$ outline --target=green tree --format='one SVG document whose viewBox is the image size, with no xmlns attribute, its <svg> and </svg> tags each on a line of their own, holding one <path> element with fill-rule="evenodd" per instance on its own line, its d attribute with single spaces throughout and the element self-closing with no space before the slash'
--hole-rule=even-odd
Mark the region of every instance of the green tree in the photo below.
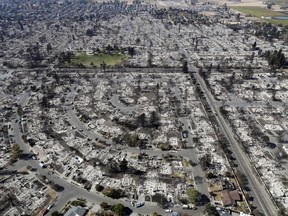
<svg viewBox="0 0 288 216">
<path fill-rule="evenodd" d="M 268 63 L 271 68 L 278 69 L 283 68 L 281 67 L 285 66 L 286 62 L 286 58 L 284 54 L 282 53 L 282 49 L 278 50 L 280 51 L 274 50 L 274 52 L 267 51 L 265 54 L 266 57 L 268 61 Z"/>
<path fill-rule="evenodd" d="M 285 208 L 282 206 L 280 206 L 278 212 L 277 211 L 277 216 L 287 216 L 288 214 L 286 212 Z"/>
<path fill-rule="evenodd" d="M 124 158 L 120 163 L 119 167 L 122 173 L 125 173 L 128 169 L 128 161 Z"/>
<path fill-rule="evenodd" d="M 235 16 L 236 20 L 238 20 L 239 22 L 240 18 L 240 13 L 239 13 Z"/>
<path fill-rule="evenodd" d="M 209 203 L 209 205 L 208 203 L 205 207 L 205 212 L 210 216 L 220 216 L 220 215 L 214 206 Z"/>
<path fill-rule="evenodd" d="M 111 198 L 115 199 L 119 199 L 123 194 L 122 195 L 123 191 L 119 189 L 109 188 L 111 187 L 105 187 L 103 191 L 102 192 L 103 194 Z"/>
<path fill-rule="evenodd" d="M 240 186 L 241 187 L 246 190 L 249 190 L 249 182 L 245 174 L 239 170 L 237 170 L 235 174 Z"/>
<path fill-rule="evenodd" d="M 125 215 L 124 214 L 125 209 L 124 205 L 123 205 L 119 203 L 120 204 L 117 204 L 113 205 L 111 209 L 113 209 L 111 210 L 119 216 Z"/>
<path fill-rule="evenodd" d="M 107 65 L 104 60 L 100 65 L 101 70 L 104 72 L 105 72 Z"/>
<path fill-rule="evenodd" d="M 244 76 L 244 78 L 251 79 L 253 78 L 254 72 L 250 64 L 247 66 L 247 70 L 243 72 L 245 73 L 243 74 Z"/>
<path fill-rule="evenodd" d="M 200 201 L 201 199 L 201 193 L 195 189 L 193 188 L 189 188 L 186 193 L 188 197 L 188 200 L 192 203 L 196 203 Z"/>
<path fill-rule="evenodd" d="M 104 188 L 102 185 L 98 184 L 97 183 L 95 187 L 96 191 L 101 192 Z"/>
<path fill-rule="evenodd" d="M 205 174 L 206 178 L 210 179 L 218 177 L 216 175 L 211 172 L 209 172 Z"/>
<path fill-rule="evenodd" d="M 12 159 L 14 162 L 18 160 L 21 154 L 21 151 L 19 145 L 15 144 L 13 144 L 11 150 L 12 155 Z"/>
<path fill-rule="evenodd" d="M 49 52 L 53 49 L 51 43 L 48 43 L 46 47 L 47 52 Z"/>
<path fill-rule="evenodd" d="M 199 163 L 203 170 L 207 170 L 210 166 L 212 161 L 211 157 L 212 156 L 208 153 L 204 155 L 199 159 Z"/>
<path fill-rule="evenodd" d="M 252 45 L 252 50 L 255 50 L 257 46 L 256 40 Z"/>
<path fill-rule="evenodd" d="M 163 151 L 169 151 L 171 149 L 169 144 L 165 143 L 161 143 L 160 145 L 159 143 L 159 148 Z"/>
<path fill-rule="evenodd" d="M 64 190 L 64 187 L 58 184 L 54 183 L 50 185 L 52 189 L 56 191 L 56 192 L 60 192 Z"/>
<path fill-rule="evenodd" d="M 164 195 L 157 193 L 156 194 L 152 196 L 152 200 L 153 202 L 157 202 L 158 205 L 162 208 L 163 208 L 167 207 L 168 203 L 168 200 L 167 199 Z"/>
<path fill-rule="evenodd" d="M 145 113 L 142 113 L 139 117 L 138 115 L 137 121 L 138 119 L 138 123 L 142 126 L 140 127 L 145 127 L 147 124 L 147 119 Z"/>
<path fill-rule="evenodd" d="M 100 202 L 100 207 L 103 209 L 108 209 L 110 207 L 108 203 L 106 202 L 102 202 L 101 204 Z"/>
<path fill-rule="evenodd" d="M 216 70 L 219 72 L 221 69 L 220 64 L 217 64 Z"/>
<path fill-rule="evenodd" d="M 185 59 L 182 64 L 182 72 L 184 73 L 188 73 L 188 63 Z"/>
<path fill-rule="evenodd" d="M 22 116 L 24 112 L 22 106 L 20 104 L 17 111 L 19 116 Z"/>
<path fill-rule="evenodd" d="M 62 216 L 64 215 L 58 212 L 59 211 L 55 211 L 51 213 L 51 216 Z"/>
<path fill-rule="evenodd" d="M 158 128 L 160 125 L 160 118 L 157 112 L 155 111 L 154 110 L 151 114 L 150 118 L 150 122 L 151 126 L 157 129 L 158 129 Z"/>
<path fill-rule="evenodd" d="M 86 35 L 90 37 L 91 37 L 95 34 L 94 33 L 93 29 L 87 29 L 86 31 Z"/>
</svg>

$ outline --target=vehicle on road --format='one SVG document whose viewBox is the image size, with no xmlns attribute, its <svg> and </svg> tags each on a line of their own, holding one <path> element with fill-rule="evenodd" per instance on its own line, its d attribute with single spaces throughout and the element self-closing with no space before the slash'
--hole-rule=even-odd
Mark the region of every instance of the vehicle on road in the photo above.
<svg viewBox="0 0 288 216">
<path fill-rule="evenodd" d="M 167 209 L 166 208 L 165 212 L 169 213 L 173 211 L 171 209 Z"/>
<path fill-rule="evenodd" d="M 53 204 L 49 204 L 51 205 L 48 205 L 47 210 L 50 210 L 53 206 Z"/>
<path fill-rule="evenodd" d="M 44 169 L 45 168 L 47 167 L 43 161 L 42 160 L 39 164 L 40 167 Z"/>
<path fill-rule="evenodd" d="M 185 209 L 189 209 L 189 205 L 183 205 L 182 208 Z"/>
<path fill-rule="evenodd" d="M 144 206 L 144 203 L 142 202 L 138 203 L 136 203 L 136 208 L 140 208 L 140 207 Z"/>
<path fill-rule="evenodd" d="M 184 138 L 188 138 L 188 133 L 189 135 L 188 130 L 187 132 L 186 130 L 182 132 L 182 137 Z"/>
</svg>

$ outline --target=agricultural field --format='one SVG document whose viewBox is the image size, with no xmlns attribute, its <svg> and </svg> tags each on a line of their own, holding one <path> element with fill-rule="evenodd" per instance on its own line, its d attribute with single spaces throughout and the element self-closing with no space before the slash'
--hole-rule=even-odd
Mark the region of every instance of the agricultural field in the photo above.
<svg viewBox="0 0 288 216">
<path fill-rule="evenodd" d="M 231 8 L 247 15 L 253 16 L 261 19 L 264 21 L 274 24 L 277 24 L 288 25 L 288 20 L 279 20 L 271 18 L 269 17 L 282 16 L 284 17 L 288 15 L 287 14 L 277 11 L 270 10 L 262 7 L 254 6 L 231 6 Z"/>
<path fill-rule="evenodd" d="M 121 63 L 122 62 L 129 59 L 130 58 L 126 55 L 122 54 L 111 53 L 113 54 L 103 54 L 93 55 L 89 55 L 85 53 L 77 53 L 72 60 L 72 64 L 75 65 L 82 64 L 87 67 L 97 66 L 98 68 L 103 62 L 108 66 L 114 66 Z"/>
</svg>

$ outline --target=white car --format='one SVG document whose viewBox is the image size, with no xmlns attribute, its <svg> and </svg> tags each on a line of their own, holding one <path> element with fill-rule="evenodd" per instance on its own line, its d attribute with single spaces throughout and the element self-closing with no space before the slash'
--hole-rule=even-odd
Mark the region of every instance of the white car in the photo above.
<svg viewBox="0 0 288 216">
<path fill-rule="evenodd" d="M 46 168 L 46 167 L 45 163 L 41 161 L 39 164 L 40 167 L 42 168 Z"/>
<path fill-rule="evenodd" d="M 169 211 L 169 213 L 173 211 L 171 209 L 167 209 L 164 211 L 168 213 Z"/>
<path fill-rule="evenodd" d="M 47 210 L 50 210 L 53 206 L 53 204 L 50 204 L 47 208 Z"/>
</svg>

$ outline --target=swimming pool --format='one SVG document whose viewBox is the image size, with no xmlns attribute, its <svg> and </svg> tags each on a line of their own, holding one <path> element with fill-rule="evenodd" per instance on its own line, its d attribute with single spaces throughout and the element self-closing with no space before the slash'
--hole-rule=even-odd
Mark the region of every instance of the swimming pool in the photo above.
<svg viewBox="0 0 288 216">
<path fill-rule="evenodd" d="M 288 20 L 288 16 L 276 16 L 271 18 L 274 18 L 272 19 L 283 20 Z"/>
</svg>

